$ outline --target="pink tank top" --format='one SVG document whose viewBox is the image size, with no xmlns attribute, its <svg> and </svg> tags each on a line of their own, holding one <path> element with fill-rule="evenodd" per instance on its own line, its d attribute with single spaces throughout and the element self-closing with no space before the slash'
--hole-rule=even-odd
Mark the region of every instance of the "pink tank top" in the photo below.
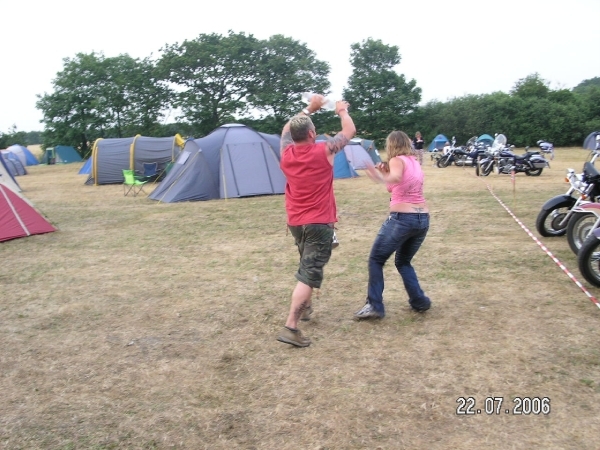
<svg viewBox="0 0 600 450">
<path fill-rule="evenodd" d="M 391 193 L 390 206 L 401 203 L 409 203 L 416 204 L 425 202 L 423 191 L 424 175 L 421 166 L 414 156 L 400 155 L 396 158 L 401 158 L 404 164 L 404 169 L 400 183 L 391 184 L 387 184 L 387 190 Z"/>
</svg>

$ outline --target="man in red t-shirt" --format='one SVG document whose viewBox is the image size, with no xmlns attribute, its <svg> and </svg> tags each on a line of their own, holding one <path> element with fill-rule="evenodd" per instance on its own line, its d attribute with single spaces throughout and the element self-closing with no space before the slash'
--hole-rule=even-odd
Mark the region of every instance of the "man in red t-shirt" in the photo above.
<svg viewBox="0 0 600 450">
<path fill-rule="evenodd" d="M 281 168 L 286 177 L 285 201 L 288 227 L 300 252 L 300 262 L 296 277 L 298 282 L 292 294 L 290 311 L 284 327 L 277 339 L 282 342 L 301 347 L 310 345 L 310 339 L 302 335 L 297 326 L 299 320 L 309 320 L 312 312 L 311 298 L 313 289 L 320 288 L 323 278 L 323 268 L 331 256 L 334 225 L 337 221 L 336 206 L 333 188 L 333 164 L 335 155 L 354 137 L 356 130 L 348 111 L 349 104 L 344 101 L 337 101 L 335 111 L 340 118 L 342 129 L 334 138 L 323 142 L 316 143 L 316 130 L 309 116 L 321 108 L 326 99 L 321 95 L 313 95 L 310 104 L 298 115 L 294 117 L 283 127 L 281 141 Z"/>
</svg>

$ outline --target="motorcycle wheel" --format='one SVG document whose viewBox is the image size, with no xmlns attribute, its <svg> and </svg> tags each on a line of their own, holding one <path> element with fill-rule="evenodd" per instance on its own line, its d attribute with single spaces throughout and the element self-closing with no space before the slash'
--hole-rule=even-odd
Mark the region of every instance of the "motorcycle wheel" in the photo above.
<svg viewBox="0 0 600 450">
<path fill-rule="evenodd" d="M 592 230 L 597 218 L 593 213 L 585 212 L 579 212 L 572 215 L 568 222 L 566 234 L 569 245 L 572 251 L 577 255 L 581 247 L 589 234 Z"/>
<path fill-rule="evenodd" d="M 530 169 L 525 171 L 525 174 L 528 176 L 540 176 L 543 170 L 543 168 L 538 168 L 540 169 Z"/>
<path fill-rule="evenodd" d="M 437 166 L 440 168 L 446 168 L 449 164 L 450 166 L 450 157 L 448 156 L 442 156 L 437 162 Z"/>
<path fill-rule="evenodd" d="M 561 227 L 559 224 L 564 219 L 570 209 L 564 206 L 548 210 L 541 210 L 536 220 L 536 229 L 540 235 L 546 237 L 563 236 L 567 230 L 568 223 Z"/>
<path fill-rule="evenodd" d="M 478 164 L 476 166 L 476 176 L 488 176 L 491 172 L 493 168 L 493 163 L 491 163 L 486 165 Z"/>
<path fill-rule="evenodd" d="M 600 287 L 600 240 L 592 234 L 584 242 L 580 250 L 579 250 L 577 259 L 580 272 L 587 281 L 595 286 Z"/>
</svg>

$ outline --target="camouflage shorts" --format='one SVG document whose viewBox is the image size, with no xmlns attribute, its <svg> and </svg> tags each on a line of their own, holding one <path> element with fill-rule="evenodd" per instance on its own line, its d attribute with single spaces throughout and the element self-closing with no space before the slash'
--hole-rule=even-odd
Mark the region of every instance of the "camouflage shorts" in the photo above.
<svg viewBox="0 0 600 450">
<path fill-rule="evenodd" d="M 297 280 L 313 288 L 320 288 L 323 278 L 323 269 L 331 257 L 332 249 L 332 242 L 334 230 L 333 226 L 325 224 L 310 224 L 301 226 L 289 226 L 289 230 L 294 238 L 300 254 L 300 263 L 296 275 Z"/>
</svg>

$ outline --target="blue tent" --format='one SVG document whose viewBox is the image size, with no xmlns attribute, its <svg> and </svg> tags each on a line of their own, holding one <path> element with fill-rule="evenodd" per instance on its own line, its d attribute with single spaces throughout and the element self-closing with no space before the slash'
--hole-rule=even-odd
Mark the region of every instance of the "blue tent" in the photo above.
<svg viewBox="0 0 600 450">
<path fill-rule="evenodd" d="M 24 155 L 19 158 L 22 163 L 24 157 L 26 166 L 37 165 L 40 163 L 35 156 L 28 148 L 18 144 L 14 144 L 7 148 L 7 150 L 17 155 L 22 154 L 20 155 Z"/>
<path fill-rule="evenodd" d="M 351 178 L 359 176 L 355 170 L 352 167 L 347 158 L 345 151 L 340 151 L 335 155 L 333 168 L 334 172 L 334 179 L 343 178 Z"/>
<path fill-rule="evenodd" d="M 0 154 L 0 165 L 3 167 L 0 167 L 0 184 L 4 183 L 15 189 L 18 192 L 22 191 L 11 170 L 9 168 L 6 162 L 4 157 Z"/>
<path fill-rule="evenodd" d="M 488 134 L 484 134 L 480 136 L 479 137 L 476 142 L 479 143 L 483 143 L 487 145 L 492 145 L 494 141 L 494 137 L 493 137 Z"/>
<path fill-rule="evenodd" d="M 341 151 L 336 154 L 334 159 L 334 163 L 333 167 L 334 173 L 334 179 L 341 178 L 351 178 L 359 176 L 350 163 L 347 156 L 345 151 Z M 330 135 L 318 135 L 315 142 L 320 142 L 326 140 L 331 139 Z"/>
<path fill-rule="evenodd" d="M 13 177 L 17 176 L 26 175 L 27 173 L 25 167 L 22 163 L 18 156 L 14 153 L 9 151 L 3 150 L 1 154 L 4 159 L 5 164 L 9 171 Z"/>
<path fill-rule="evenodd" d="M 427 148 L 429 152 L 430 151 L 434 151 L 436 149 L 441 150 L 445 146 L 446 142 L 450 142 L 447 137 L 442 134 L 438 134 L 432 141 Z"/>
<path fill-rule="evenodd" d="M 78 174 L 84 174 L 88 175 L 91 173 L 92 163 L 92 158 L 90 157 L 84 164 L 79 171 Z"/>
</svg>

